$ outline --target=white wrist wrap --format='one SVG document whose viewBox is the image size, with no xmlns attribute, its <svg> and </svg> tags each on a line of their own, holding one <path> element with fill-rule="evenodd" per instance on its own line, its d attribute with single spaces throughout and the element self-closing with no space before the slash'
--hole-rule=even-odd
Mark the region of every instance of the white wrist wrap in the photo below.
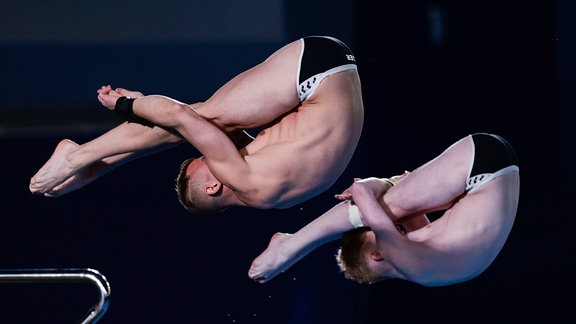
<svg viewBox="0 0 576 324">
<path fill-rule="evenodd" d="M 353 226 L 354 228 L 363 227 L 364 225 L 361 218 L 360 213 L 360 211 L 357 205 L 356 205 L 350 201 L 348 203 L 348 209 L 349 213 L 348 217 L 350 222 Z"/>
</svg>

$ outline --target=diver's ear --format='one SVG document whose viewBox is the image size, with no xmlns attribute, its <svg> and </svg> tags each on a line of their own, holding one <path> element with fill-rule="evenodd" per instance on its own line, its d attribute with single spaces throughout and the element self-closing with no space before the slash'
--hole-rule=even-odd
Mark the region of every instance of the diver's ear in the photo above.
<svg viewBox="0 0 576 324">
<path fill-rule="evenodd" d="M 222 183 L 218 181 L 212 181 L 214 182 L 207 183 L 206 189 L 206 193 L 211 196 L 218 194 L 221 191 L 222 187 Z"/>
<path fill-rule="evenodd" d="M 381 255 L 378 251 L 374 251 L 370 253 L 370 258 L 374 261 L 382 261 L 383 259 Z"/>
</svg>

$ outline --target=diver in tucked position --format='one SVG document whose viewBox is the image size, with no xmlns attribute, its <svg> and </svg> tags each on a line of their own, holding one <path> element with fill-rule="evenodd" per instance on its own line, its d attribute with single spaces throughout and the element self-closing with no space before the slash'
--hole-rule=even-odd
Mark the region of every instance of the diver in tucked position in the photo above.
<svg viewBox="0 0 576 324">
<path fill-rule="evenodd" d="M 344 276 L 361 283 L 373 283 L 386 279 L 401 279 L 427 286 L 449 285 L 469 280 L 479 275 L 491 264 L 503 247 L 513 226 L 519 202 L 519 170 L 514 150 L 506 140 L 496 134 L 476 133 L 460 139 L 435 158 L 413 171 L 387 179 L 374 178 L 356 179 L 352 186 L 336 197 L 345 200 L 293 234 L 277 233 L 273 236 L 266 250 L 254 260 L 248 274 L 250 278 L 262 283 L 269 281 L 321 245 L 341 237 L 341 245 L 337 254 L 337 261 Z M 441 216 L 431 222 L 426 214 L 437 211 L 444 211 Z"/>
<path fill-rule="evenodd" d="M 203 156 L 182 162 L 177 182 L 178 197 L 184 208 L 195 213 L 215 213 L 232 206 L 244 206 L 258 208 L 287 208 L 307 200 L 323 192 L 333 185 L 348 165 L 356 149 L 363 128 L 364 112 L 360 80 L 354 55 L 344 43 L 332 37 L 311 36 L 296 40 L 279 49 L 263 62 L 231 79 L 207 100 L 189 105 L 160 95 L 145 96 L 139 92 L 105 86 L 98 90 L 98 98 L 105 107 L 117 113 L 127 121 L 89 142 L 79 145 L 67 139 L 60 142 L 51 157 L 31 179 L 29 187 L 32 193 L 53 197 L 61 196 L 84 186 L 124 163 L 157 152 L 186 141 L 193 145 Z M 261 130 L 256 137 L 250 136 L 246 131 L 256 128 Z"/>
</svg>

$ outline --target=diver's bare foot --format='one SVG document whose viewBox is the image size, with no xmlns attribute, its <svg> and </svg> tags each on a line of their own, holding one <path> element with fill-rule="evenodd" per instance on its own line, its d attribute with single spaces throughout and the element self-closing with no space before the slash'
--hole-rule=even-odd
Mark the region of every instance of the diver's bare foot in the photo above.
<svg viewBox="0 0 576 324">
<path fill-rule="evenodd" d="M 61 183 L 50 190 L 43 195 L 49 197 L 59 197 L 66 194 L 79 189 L 96 180 L 99 176 L 103 174 L 101 171 L 106 169 L 109 166 L 104 162 L 98 161 L 76 172 L 71 176 Z"/>
<path fill-rule="evenodd" d="M 300 259 L 296 258 L 287 251 L 283 245 L 284 242 L 290 238 L 293 234 L 281 233 L 275 233 L 272 237 L 266 250 L 253 261 L 248 273 L 248 276 L 252 279 L 260 283 L 265 283 L 287 269 Z"/>
<path fill-rule="evenodd" d="M 76 185 L 79 183 L 77 179 L 78 179 L 78 175 L 75 174 L 68 178 L 63 182 L 57 185 L 48 191 L 42 194 L 46 197 L 50 197 L 54 198 L 59 197 L 65 194 L 78 189 L 84 186 L 83 184 Z"/>
<path fill-rule="evenodd" d="M 30 182 L 29 189 L 32 193 L 44 195 L 51 191 L 56 186 L 62 183 L 77 171 L 68 159 L 68 154 L 77 149 L 79 145 L 72 141 L 67 139 L 60 141 L 55 150 L 50 158 L 31 179 Z"/>
</svg>

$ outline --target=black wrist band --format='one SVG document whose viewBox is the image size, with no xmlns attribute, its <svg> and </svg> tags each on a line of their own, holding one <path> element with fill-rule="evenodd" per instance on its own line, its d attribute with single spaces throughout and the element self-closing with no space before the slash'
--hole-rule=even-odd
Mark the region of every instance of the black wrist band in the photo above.
<svg viewBox="0 0 576 324">
<path fill-rule="evenodd" d="M 135 99 L 124 96 L 118 98 L 116 102 L 114 112 L 124 120 L 128 121 L 132 121 L 134 117 L 133 108 L 133 103 Z"/>
<path fill-rule="evenodd" d="M 137 99 L 124 96 L 123 97 L 118 98 L 116 102 L 114 112 L 122 119 L 129 122 L 133 122 L 141 124 L 147 126 L 152 127 L 153 125 L 152 123 L 146 120 L 135 115 L 133 111 L 133 102 Z"/>
</svg>

